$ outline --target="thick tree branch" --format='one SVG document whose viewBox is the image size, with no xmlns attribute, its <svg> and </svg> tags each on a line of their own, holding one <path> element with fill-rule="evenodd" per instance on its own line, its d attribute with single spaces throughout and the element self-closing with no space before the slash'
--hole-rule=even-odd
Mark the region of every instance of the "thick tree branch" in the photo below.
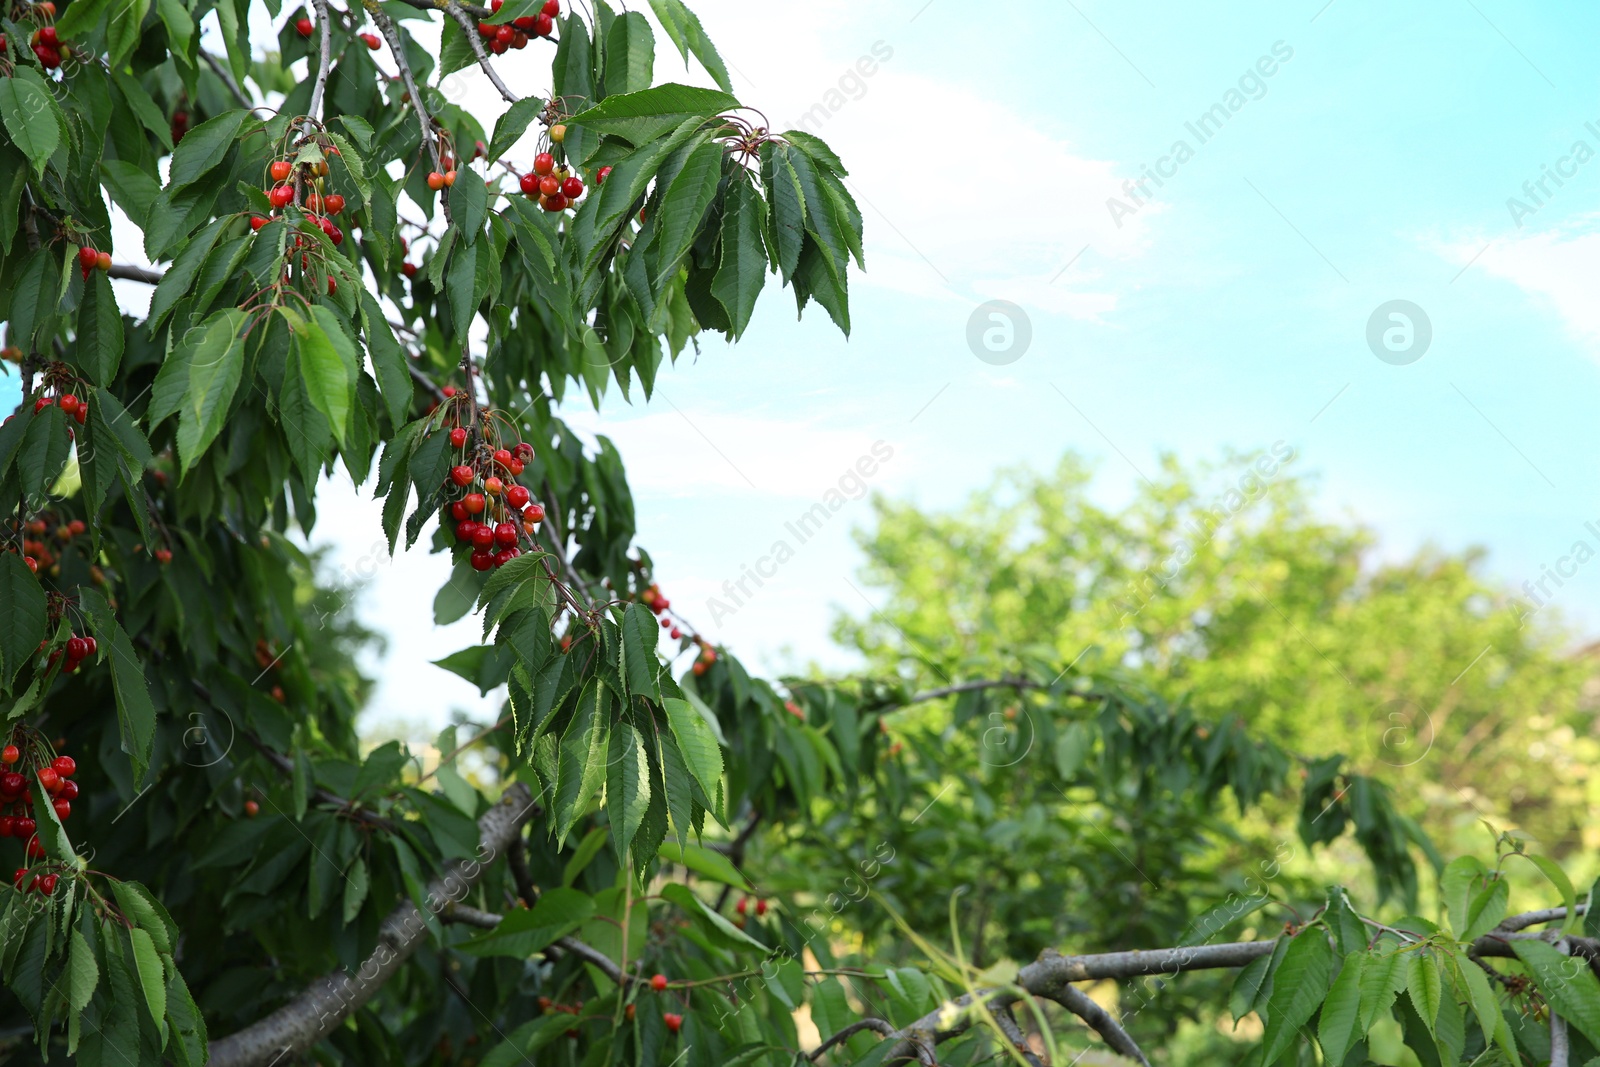
<svg viewBox="0 0 1600 1067">
<path fill-rule="evenodd" d="M 342 971 L 318 979 L 288 1004 L 248 1027 L 211 1044 L 209 1067 L 261 1067 L 295 1057 L 313 1046 L 373 997 L 386 981 L 396 973 L 428 936 L 428 919 L 412 900 L 406 899 L 387 916 L 380 927 L 378 945 L 355 976 Z M 453 862 L 427 886 L 427 905 L 434 915 L 445 915 L 478 882 L 488 863 L 499 857 L 538 810 L 525 786 L 517 783 L 479 821 L 479 859 Z"/>
<path fill-rule="evenodd" d="M 500 922 L 503 916 L 458 903 L 446 904 L 439 917 L 446 921 L 464 924 L 484 929 L 494 929 Z"/>
<path fill-rule="evenodd" d="M 1564 906 L 1543 909 L 1522 913 L 1504 918 L 1496 929 L 1502 931 L 1518 931 L 1530 926 L 1561 920 L 1567 918 L 1567 910 Z M 1576 909 L 1579 914 L 1585 914 L 1588 909 L 1587 904 L 1579 904 Z"/>
<path fill-rule="evenodd" d="M 517 103 L 519 99 L 504 83 L 496 72 L 484 47 L 476 24 L 455 0 L 447 0 L 442 9 L 459 24 L 482 69 L 500 94 L 509 103 Z"/>
<path fill-rule="evenodd" d="M 512 840 L 508 854 L 508 866 L 519 896 L 526 907 L 531 908 L 538 902 L 539 894 L 533 882 L 527 863 L 527 853 L 524 839 L 519 835 Z"/>
<path fill-rule="evenodd" d="M 1027 1041 L 1026 1036 L 1017 1022 L 1010 1008 L 1002 1008 L 994 1013 L 995 1022 L 1003 1035 L 1029 1067 L 1043 1067 L 1042 1061 L 1032 1050 Z"/>
</svg>

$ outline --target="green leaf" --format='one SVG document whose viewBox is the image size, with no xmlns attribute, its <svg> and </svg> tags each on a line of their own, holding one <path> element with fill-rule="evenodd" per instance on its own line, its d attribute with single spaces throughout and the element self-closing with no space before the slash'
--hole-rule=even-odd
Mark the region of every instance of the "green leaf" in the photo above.
<svg viewBox="0 0 1600 1067">
<path fill-rule="evenodd" d="M 312 406 L 326 417 L 336 440 L 343 445 L 359 360 L 353 345 L 332 310 L 323 305 L 316 305 L 311 320 L 295 317 L 290 320 L 300 359 L 301 379 Z"/>
<path fill-rule="evenodd" d="M 647 21 L 640 12 L 627 12 L 613 20 L 606 35 L 605 60 L 605 90 L 607 97 L 637 92 L 649 88 L 653 79 L 654 38 Z"/>
<path fill-rule="evenodd" d="M 1368 1031 L 1381 1016 L 1387 1013 L 1399 990 L 1404 987 L 1405 972 L 1402 955 L 1399 951 L 1371 952 L 1364 967 L 1360 982 L 1360 1027 L 1363 1032 Z"/>
<path fill-rule="evenodd" d="M 1459 936 L 1462 941 L 1469 942 L 1495 928 L 1505 916 L 1508 908 L 1509 887 L 1506 879 L 1501 876 L 1474 894 L 1465 912 L 1465 925 Z"/>
<path fill-rule="evenodd" d="M 1562 927 L 1563 932 L 1570 933 L 1577 928 L 1580 922 L 1580 917 L 1576 909 L 1577 902 L 1576 893 L 1570 880 L 1559 864 L 1548 857 L 1523 853 L 1522 856 L 1537 867 L 1561 894 L 1567 915 Z"/>
<path fill-rule="evenodd" d="M 1443 977 L 1437 958 L 1430 952 L 1418 949 L 1405 953 L 1406 990 L 1418 1015 L 1431 1034 L 1434 1030 L 1443 997 Z"/>
<path fill-rule="evenodd" d="M 1459 968 L 1469 995 L 1470 1005 L 1487 1042 L 1496 1040 L 1505 1025 L 1497 999 L 1486 974 L 1475 962 L 1464 961 Z"/>
<path fill-rule="evenodd" d="M 664 899 L 679 906 L 700 923 L 701 927 L 727 947 L 744 949 L 753 948 L 765 952 L 768 948 L 746 934 L 699 898 L 688 886 L 672 882 L 661 889 L 661 894 Z"/>
<path fill-rule="evenodd" d="M 362 287 L 362 303 L 368 352 L 390 422 L 393 426 L 400 427 L 409 412 L 414 395 L 414 389 L 404 352 L 396 340 L 384 313 L 371 293 Z"/>
<path fill-rule="evenodd" d="M 707 796 L 713 798 L 718 795 L 723 771 L 722 755 L 715 734 L 700 712 L 683 699 L 669 697 L 663 701 L 667 714 L 671 731 L 688 769 Z"/>
<path fill-rule="evenodd" d="M 1566 955 L 1553 945 L 1537 940 L 1514 940 L 1509 943 L 1517 956 L 1527 965 L 1539 992 L 1554 1010 L 1580 1031 L 1590 1044 L 1600 1047 L 1600 983 L 1584 961 Z"/>
<path fill-rule="evenodd" d="M 523 136 L 531 122 L 541 113 L 544 107 L 544 100 L 529 96 L 520 99 L 509 107 L 496 121 L 488 149 L 487 160 L 491 163 L 497 160 Z"/>
<path fill-rule="evenodd" d="M 452 18 L 444 18 L 440 40 L 439 75 L 441 79 L 476 62 L 476 56 L 460 26 Z"/>
<path fill-rule="evenodd" d="M 124 324 L 107 275 L 96 270 L 85 284 L 79 311 L 76 344 L 77 362 L 96 385 L 109 385 L 115 377 L 124 349 L 125 341 Z"/>
<path fill-rule="evenodd" d="M 96 590 L 84 589 L 80 593 L 82 605 L 88 613 L 103 656 L 109 659 L 121 733 L 121 746 L 132 762 L 135 787 L 141 787 L 151 758 L 156 722 L 156 712 L 149 695 L 142 666 L 127 635 L 117 622 L 105 600 Z"/>
<path fill-rule="evenodd" d="M 749 322 L 757 299 L 766 281 L 767 258 L 762 236 L 762 222 L 765 206 L 757 192 L 746 182 L 736 180 L 729 185 L 721 228 L 721 261 L 711 287 L 712 293 L 727 311 L 735 340 L 743 333 Z"/>
<path fill-rule="evenodd" d="M 720 179 L 724 153 L 723 145 L 707 140 L 692 151 L 662 196 L 651 224 L 655 237 L 651 249 L 655 261 L 653 273 L 658 290 L 676 272 L 684 256 L 699 234 L 702 222 L 715 196 Z"/>
<path fill-rule="evenodd" d="M 1468 903 L 1475 890 L 1475 883 L 1487 877 L 1488 871 L 1484 864 L 1474 857 L 1464 856 L 1451 861 L 1440 876 L 1439 891 L 1447 911 L 1452 929 L 1458 932 L 1464 930 L 1467 924 L 1466 916 Z"/>
<path fill-rule="evenodd" d="M 73 1012 L 81 1012 L 88 1005 L 99 982 L 99 969 L 93 952 L 80 931 L 74 930 L 70 938 L 66 979 L 68 1003 Z"/>
<path fill-rule="evenodd" d="M 693 843 L 681 844 L 669 841 L 662 844 L 658 853 L 664 861 L 682 866 L 706 878 L 736 887 L 746 892 L 753 892 L 752 887 L 727 857 L 723 854 Z"/>
<path fill-rule="evenodd" d="M 119 907 L 130 921 L 150 934 L 158 952 L 169 953 L 173 951 L 177 936 L 177 928 L 166 911 L 144 887 L 134 882 L 124 880 L 111 883 Z"/>
<path fill-rule="evenodd" d="M 71 861 L 74 857 L 74 850 L 52 805 L 52 799 L 34 777 L 29 786 L 37 821 L 37 837 L 47 856 L 55 861 Z"/>
<path fill-rule="evenodd" d="M 479 1067 L 519 1067 L 533 1061 L 531 1055 L 563 1035 L 568 1031 L 568 1022 L 563 1014 L 557 1013 L 535 1019 L 518 1027 L 483 1058 Z"/>
<path fill-rule="evenodd" d="M 132 948 L 133 960 L 149 1011 L 152 1019 L 160 1023 L 166 1016 L 166 992 L 165 975 L 160 957 L 148 932 L 138 927 L 129 930 Z"/>
<path fill-rule="evenodd" d="M 1269 1067 L 1290 1047 L 1327 995 L 1332 974 L 1333 953 L 1327 932 L 1318 925 L 1303 930 L 1293 938 L 1272 977 L 1272 993 L 1268 1003 L 1269 1015 L 1264 1034 L 1262 1063 Z"/>
<path fill-rule="evenodd" d="M 641 147 L 682 125 L 687 119 L 704 119 L 739 106 L 738 100 L 728 93 L 672 83 L 662 85 L 636 92 L 609 96 L 599 104 L 574 115 L 569 123 L 598 133 L 615 135 Z"/>
<path fill-rule="evenodd" d="M 607 689 L 595 679 L 590 679 L 580 694 L 577 711 L 561 740 L 559 758 L 559 773 L 554 808 L 558 842 L 562 844 L 604 780 L 605 758 L 609 729 L 610 700 Z"/>
<path fill-rule="evenodd" d="M 21 556 L 13 552 L 0 553 L 0 603 L 4 603 L 4 610 L 0 610 L 0 688 L 8 688 L 20 669 L 37 650 L 39 642 L 47 637 L 47 598 L 38 578 L 23 562 Z"/>
<path fill-rule="evenodd" d="M 459 174 L 458 180 L 449 188 L 447 193 L 454 222 L 469 245 L 478 240 L 483 230 L 487 212 L 487 192 L 481 179 L 471 170 L 463 169 Z"/>
<path fill-rule="evenodd" d="M 28 158 L 37 173 L 42 174 L 44 166 L 60 143 L 59 109 L 43 81 L 33 68 L 18 64 L 8 77 L 0 78 L 0 118 L 13 142 Z"/>
<path fill-rule="evenodd" d="M 544 891 L 532 909 L 518 909 L 509 911 L 495 928 L 456 946 L 458 950 L 477 956 L 510 956 L 524 959 L 573 931 L 596 914 L 594 899 L 580 890 L 564 887 L 555 887 Z"/>
<path fill-rule="evenodd" d="M 173 151 L 170 168 L 168 190 L 175 191 L 197 181 L 223 160 L 229 149 L 240 137 L 240 132 L 250 114 L 241 109 L 223 113 L 189 130 Z"/>
<path fill-rule="evenodd" d="M 244 361 L 243 329 L 246 313 L 237 308 L 227 308 L 208 320 L 199 343 L 192 348 L 187 358 L 187 388 L 180 408 L 177 440 L 182 473 L 190 471 L 220 432 L 241 379 Z"/>
<path fill-rule="evenodd" d="M 80 36 L 94 27 L 106 10 L 109 0 L 78 0 L 68 6 L 55 23 L 60 40 L 67 41 Z"/>
<path fill-rule="evenodd" d="M 620 862 L 626 866 L 629 862 L 629 847 L 635 836 L 650 802 L 651 788 L 648 765 L 642 742 L 631 725 L 625 719 L 612 727 L 607 764 L 607 786 L 606 803 L 611 830 L 612 842 Z"/>
<path fill-rule="evenodd" d="M 623 679 L 631 695 L 645 697 L 653 701 L 659 701 L 660 693 L 658 682 L 660 663 L 656 651 L 659 631 L 654 615 L 638 603 L 630 603 L 625 611 L 621 629 L 623 665 Z"/>
<path fill-rule="evenodd" d="M 108 58 L 112 67 L 122 67 L 138 45 L 141 26 L 150 9 L 151 0 L 111 0 L 110 17 L 107 33 Z"/>
<path fill-rule="evenodd" d="M 1341 1064 L 1350 1048 L 1363 1033 L 1357 1030 L 1359 1012 L 1360 984 L 1363 967 L 1368 957 L 1362 952 L 1347 955 L 1340 971 L 1321 1008 L 1318 1037 L 1323 1049 L 1325 1062 L 1332 1064 Z"/>
<path fill-rule="evenodd" d="M 112 82 L 140 123 L 170 152 L 173 147 L 170 124 L 142 84 L 133 76 L 121 68 L 114 68 L 110 71 Z M 136 171 L 139 175 L 148 177 L 144 172 L 126 161 L 107 161 L 104 165 L 107 169 L 120 168 Z M 143 211 L 136 218 L 143 219 Z"/>
<path fill-rule="evenodd" d="M 357 857 L 347 874 L 343 894 L 342 918 L 346 925 L 352 923 L 359 914 L 369 890 L 369 871 L 364 859 Z"/>
<path fill-rule="evenodd" d="M 685 6 L 682 0 L 650 0 L 651 6 L 658 19 L 684 58 L 686 65 L 691 54 L 697 59 L 722 90 L 732 93 L 731 79 L 719 53 L 703 29 L 697 16 Z"/>
<path fill-rule="evenodd" d="M 464 339 L 469 333 L 479 302 L 477 298 L 477 257 L 480 253 L 479 247 L 466 239 L 457 242 L 450 259 L 448 277 L 444 288 L 449 299 L 455 334 Z"/>
</svg>

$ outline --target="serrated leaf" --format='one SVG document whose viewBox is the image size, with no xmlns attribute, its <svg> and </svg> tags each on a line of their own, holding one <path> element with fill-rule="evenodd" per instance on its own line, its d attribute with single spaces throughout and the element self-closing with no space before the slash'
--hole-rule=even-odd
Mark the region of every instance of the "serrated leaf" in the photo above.
<svg viewBox="0 0 1600 1067">
<path fill-rule="evenodd" d="M 608 690 L 595 679 L 589 679 L 579 697 L 577 711 L 560 742 L 558 779 L 554 807 L 558 844 L 562 844 L 604 780 L 606 750 L 610 729 L 610 706 Z"/>
<path fill-rule="evenodd" d="M 1566 917 L 1562 928 L 1564 932 L 1569 933 L 1576 929 L 1580 923 L 1580 917 L 1576 908 L 1577 902 L 1575 890 L 1570 880 L 1560 865 L 1548 857 L 1523 853 L 1523 857 L 1535 865 L 1561 894 L 1566 911 Z"/>
<path fill-rule="evenodd" d="M 647 761 L 641 740 L 630 724 L 624 720 L 612 727 L 607 764 L 607 790 L 606 803 L 611 829 L 611 838 L 620 862 L 627 866 L 629 847 L 642 822 L 651 797 L 651 788 Z"/>
<path fill-rule="evenodd" d="M 459 173 L 458 180 L 449 188 L 447 193 L 454 222 L 469 245 L 476 241 L 483 230 L 487 212 L 487 193 L 482 180 L 471 170 L 464 170 Z"/>
<path fill-rule="evenodd" d="M 166 987 L 165 976 L 161 960 L 149 933 L 140 927 L 129 930 L 134 966 L 152 1019 L 159 1024 L 166 1018 Z"/>
<path fill-rule="evenodd" d="M 47 634 L 47 596 L 37 577 L 15 552 L 0 553 L 0 602 L 6 606 L 0 613 L 0 688 L 7 688 Z"/>
<path fill-rule="evenodd" d="M 1510 944 L 1517 957 L 1527 965 L 1539 992 L 1554 1010 L 1582 1033 L 1591 1044 L 1600 1047 L 1600 983 L 1584 961 L 1566 955 L 1553 945 L 1538 940 L 1513 940 Z"/>
<path fill-rule="evenodd" d="M 99 969 L 92 950 L 80 931 L 73 930 L 69 943 L 67 974 L 67 1001 L 73 1012 L 81 1012 L 88 1005 L 99 982 Z"/>
<path fill-rule="evenodd" d="M 1361 973 L 1368 956 L 1362 952 L 1348 954 L 1338 975 L 1321 1008 L 1318 1037 L 1324 1052 L 1325 1061 L 1331 1064 L 1340 1064 L 1351 1046 L 1364 1032 L 1358 1030 Z"/>
<path fill-rule="evenodd" d="M 659 21 L 683 56 L 686 64 L 691 54 L 697 59 L 721 89 L 730 94 L 733 90 L 730 77 L 723 61 L 714 45 L 706 34 L 697 16 L 685 6 L 682 0 L 650 0 L 651 6 Z"/>
<path fill-rule="evenodd" d="M 343 894 L 342 919 L 347 925 L 353 922 L 359 913 L 368 893 L 370 877 L 365 859 L 358 857 L 347 873 Z"/>
<path fill-rule="evenodd" d="M 682 866 L 703 877 L 735 887 L 747 892 L 753 891 L 749 883 L 724 854 L 691 842 L 686 844 L 669 841 L 662 844 L 659 854 L 662 860 Z"/>
<path fill-rule="evenodd" d="M 199 343 L 186 353 L 186 390 L 180 406 L 177 439 L 181 470 L 185 473 L 191 470 L 220 432 L 241 379 L 244 362 L 243 324 L 247 314 L 236 308 L 227 308 L 208 320 Z"/>
<path fill-rule="evenodd" d="M 735 339 L 742 335 L 750 320 L 755 304 L 766 281 L 767 257 L 762 235 L 762 220 L 766 208 L 760 196 L 748 183 L 736 180 L 728 188 L 721 229 L 721 259 L 710 291 L 726 309 Z"/>
<path fill-rule="evenodd" d="M 81 604 L 91 619 L 93 632 L 101 648 L 101 655 L 109 660 L 121 734 L 122 750 L 131 757 L 135 787 L 141 787 L 151 758 L 156 722 L 156 712 L 150 698 L 141 661 L 136 655 L 131 641 L 116 620 L 104 598 L 95 590 L 81 589 Z"/>
<path fill-rule="evenodd" d="M 1438 961 L 1433 954 L 1419 949 L 1407 952 L 1404 957 L 1406 980 L 1405 989 L 1418 1015 L 1430 1033 L 1434 1032 L 1443 996 L 1443 978 Z"/>
<path fill-rule="evenodd" d="M 352 344 L 330 309 L 317 304 L 310 319 L 300 318 L 290 320 L 299 356 L 301 379 L 311 404 L 326 418 L 336 440 L 342 445 L 354 392 L 354 382 L 359 359 Z"/>
<path fill-rule="evenodd" d="M 79 310 L 76 346 L 77 361 L 96 385 L 108 385 L 115 377 L 125 346 L 124 322 L 105 272 L 95 271 L 85 285 Z"/>
<path fill-rule="evenodd" d="M 1272 976 L 1272 993 L 1268 1003 L 1269 1014 L 1263 1039 L 1262 1063 L 1271 1067 L 1296 1039 L 1300 1030 L 1310 1019 L 1327 995 L 1332 972 L 1333 953 L 1326 931 L 1316 925 L 1303 930 L 1293 938 Z"/>
<path fill-rule="evenodd" d="M 1506 915 L 1509 895 L 1509 885 L 1504 877 L 1497 878 L 1474 894 L 1465 911 L 1465 925 L 1459 936 L 1462 941 L 1469 942 L 1495 928 Z"/>
<path fill-rule="evenodd" d="M 34 69 L 18 64 L 8 77 L 0 78 L 0 118 L 14 145 L 25 154 L 37 172 L 42 174 L 44 166 L 60 143 L 59 108 Z"/>
<path fill-rule="evenodd" d="M 241 109 L 221 113 L 188 131 L 173 151 L 169 173 L 168 191 L 175 191 L 195 182 L 223 160 L 231 146 L 239 139 L 241 129 L 249 118 L 249 113 Z"/>
<path fill-rule="evenodd" d="M 704 717 L 685 700 L 669 697 L 663 703 L 668 716 L 669 726 L 685 764 L 707 797 L 715 798 L 719 792 L 723 769 L 722 755 L 715 736 Z"/>
<path fill-rule="evenodd" d="M 509 107 L 496 121 L 488 150 L 487 161 L 493 163 L 524 135 L 529 125 L 543 110 L 544 101 L 536 97 L 523 97 Z"/>
<path fill-rule="evenodd" d="M 639 12 L 626 12 L 612 20 L 606 35 L 605 60 L 605 94 L 609 97 L 648 89 L 653 79 L 654 38 L 646 19 Z"/>
<path fill-rule="evenodd" d="M 569 123 L 597 133 L 615 135 L 640 148 L 681 125 L 687 120 L 707 118 L 739 107 L 739 101 L 728 93 L 672 83 L 667 83 L 646 90 L 607 97 L 597 105 L 573 116 Z"/>
</svg>

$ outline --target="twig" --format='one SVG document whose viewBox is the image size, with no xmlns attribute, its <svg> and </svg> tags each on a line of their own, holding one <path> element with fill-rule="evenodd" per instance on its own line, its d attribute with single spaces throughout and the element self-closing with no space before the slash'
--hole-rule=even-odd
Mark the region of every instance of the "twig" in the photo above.
<svg viewBox="0 0 1600 1067">
<path fill-rule="evenodd" d="M 1562 1016 L 1552 1011 L 1549 1018 L 1550 1051 L 1549 1067 L 1569 1067 L 1570 1045 L 1566 1021 Z"/>
<path fill-rule="evenodd" d="M 204 49 L 200 49 L 201 57 L 224 84 L 242 107 L 249 109 L 255 105 L 243 91 L 230 70 L 215 55 Z"/>
<path fill-rule="evenodd" d="M 313 0 L 317 14 L 320 31 L 320 52 L 318 69 L 307 111 L 305 131 L 306 137 L 312 134 L 312 123 L 320 119 L 325 88 L 331 64 L 331 21 L 327 0 Z"/>
<path fill-rule="evenodd" d="M 116 279 L 135 281 L 150 285 L 158 285 L 164 276 L 163 272 L 134 265 L 113 263 L 108 272 L 111 278 Z"/>
<path fill-rule="evenodd" d="M 1000 688 L 1020 690 L 1045 689 L 1050 687 L 1023 678 L 983 680 L 955 684 L 912 695 L 905 701 L 907 705 L 941 698 L 968 692 Z"/>
<path fill-rule="evenodd" d="M 527 853 L 525 841 L 518 835 L 511 843 L 508 853 L 508 866 L 521 899 L 525 906 L 531 909 L 538 903 L 539 893 L 533 882 L 527 862 Z"/>
<path fill-rule="evenodd" d="M 388 44 L 419 123 L 423 145 L 432 160 L 434 171 L 442 173 L 443 169 L 433 128 L 433 121 L 424 105 L 399 33 L 391 17 L 373 0 L 367 0 L 365 8 Z M 446 219 L 450 220 L 448 197 L 441 197 L 441 203 Z M 433 10 L 432 4 L 427 4 L 426 9 Z"/>
<path fill-rule="evenodd" d="M 494 929 L 501 921 L 503 916 L 458 903 L 448 903 L 440 914 L 440 918 L 446 921 L 459 923 L 485 929 Z"/>
<path fill-rule="evenodd" d="M 994 1013 L 995 1020 L 1002 1034 L 1024 1060 L 1029 1067 L 1043 1067 L 1042 1061 L 1032 1050 L 1027 1041 L 1026 1037 L 1009 1008 L 1001 1008 Z"/>
<path fill-rule="evenodd" d="M 805 1056 L 813 1062 L 830 1049 L 862 1031 L 871 1030 L 887 1037 L 895 1037 L 898 1033 L 890 1023 L 877 1018 L 865 1018 L 841 1029 Z"/>
<path fill-rule="evenodd" d="M 509 90 L 493 68 L 489 56 L 484 47 L 476 26 L 456 0 L 447 0 L 442 9 L 459 24 L 482 69 L 500 94 L 509 103 L 516 104 L 519 98 Z"/>
</svg>

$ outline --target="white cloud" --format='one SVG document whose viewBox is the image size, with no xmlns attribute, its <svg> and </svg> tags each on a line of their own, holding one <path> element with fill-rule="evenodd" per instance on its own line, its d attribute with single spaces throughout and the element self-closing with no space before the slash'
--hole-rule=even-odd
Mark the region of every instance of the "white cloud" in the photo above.
<svg viewBox="0 0 1600 1067">
<path fill-rule="evenodd" d="M 1600 304 L 1593 296 L 1600 283 L 1600 213 L 1590 213 L 1554 228 L 1495 240 L 1474 264 L 1474 268 L 1509 281 L 1552 306 L 1575 334 L 1592 341 L 1600 341 Z M 1440 243 L 1441 252 L 1454 261 L 1466 265 L 1483 247 L 1482 239 Z"/>
</svg>

